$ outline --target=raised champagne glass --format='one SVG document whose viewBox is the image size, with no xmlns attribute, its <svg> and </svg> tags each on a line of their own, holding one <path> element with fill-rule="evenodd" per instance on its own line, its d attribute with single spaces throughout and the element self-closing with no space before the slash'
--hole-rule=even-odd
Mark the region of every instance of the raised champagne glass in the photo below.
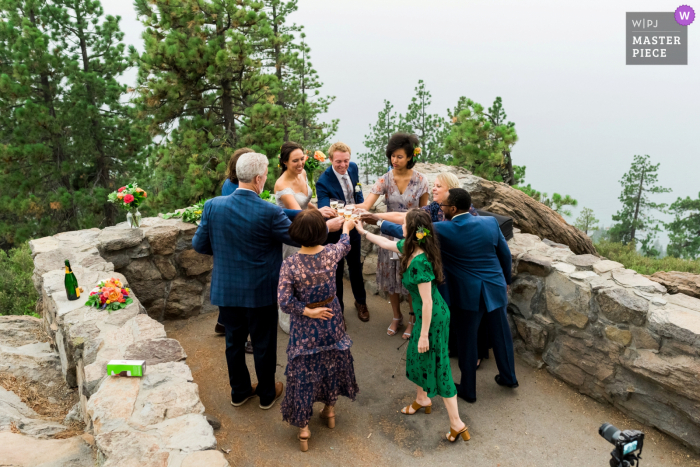
<svg viewBox="0 0 700 467">
<path fill-rule="evenodd" d="M 338 207 L 338 202 L 340 202 L 336 199 L 332 198 L 330 200 L 330 207 L 335 210 L 337 211 Z"/>
</svg>

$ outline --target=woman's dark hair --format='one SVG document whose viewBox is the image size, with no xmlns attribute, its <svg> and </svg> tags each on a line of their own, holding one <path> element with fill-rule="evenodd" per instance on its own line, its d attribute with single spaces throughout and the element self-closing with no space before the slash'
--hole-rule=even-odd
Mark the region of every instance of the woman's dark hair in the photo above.
<svg viewBox="0 0 700 467">
<path fill-rule="evenodd" d="M 232 183 L 239 184 L 239 181 L 236 175 L 236 170 L 235 170 L 237 162 L 241 155 L 248 153 L 254 152 L 254 150 L 246 147 L 236 150 L 229 160 L 226 171 L 226 176 Z"/>
<path fill-rule="evenodd" d="M 408 160 L 407 168 L 410 169 L 415 165 L 414 149 L 419 146 L 419 141 L 417 136 L 413 134 L 403 133 L 396 133 L 390 137 L 386 150 L 386 155 L 391 167 L 391 157 L 394 152 L 399 149 L 404 149 L 406 153 Z"/>
<path fill-rule="evenodd" d="M 283 174 L 287 169 L 287 163 L 289 160 L 291 153 L 297 149 L 300 149 L 304 153 L 304 148 L 300 144 L 293 142 L 289 141 L 284 143 L 281 147 L 279 162 Z"/>
<path fill-rule="evenodd" d="M 413 254 L 417 248 L 421 248 L 425 252 L 428 259 L 432 266 L 436 281 L 441 284 L 444 280 L 444 276 L 439 241 L 431 220 L 429 213 L 421 209 L 415 208 L 408 211 L 405 218 L 406 228 L 406 235 L 401 260 L 401 273 L 405 274 L 411 262 Z M 416 232 L 421 226 L 430 231 L 429 235 L 426 235 L 421 245 L 416 237 Z"/>
<path fill-rule="evenodd" d="M 468 211 L 471 207 L 472 202 L 471 197 L 468 191 L 464 189 L 460 188 L 451 188 L 449 192 L 448 198 L 446 204 L 456 207 L 460 211 Z"/>
<path fill-rule="evenodd" d="M 328 232 L 325 220 L 321 212 L 315 209 L 306 209 L 297 214 L 290 226 L 288 232 L 292 240 L 301 245 L 307 247 L 311 247 L 321 245 L 326 241 Z"/>
</svg>

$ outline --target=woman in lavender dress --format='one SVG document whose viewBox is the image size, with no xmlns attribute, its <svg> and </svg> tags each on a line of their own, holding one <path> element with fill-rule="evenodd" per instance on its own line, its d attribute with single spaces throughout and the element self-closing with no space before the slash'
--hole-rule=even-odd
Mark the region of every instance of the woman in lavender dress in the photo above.
<svg viewBox="0 0 700 467">
<path fill-rule="evenodd" d="M 414 156 L 420 154 L 419 142 L 417 136 L 404 133 L 396 133 L 390 138 L 386 151 L 387 158 L 392 167 L 384 176 L 380 177 L 362 205 L 356 207 L 367 211 L 374 205 L 381 195 L 385 195 L 385 203 L 387 207 L 387 212 L 405 212 L 411 209 L 426 206 L 429 199 L 429 186 L 426 177 L 412 169 L 415 164 Z M 410 337 L 415 319 L 408 291 L 403 287 L 398 256 L 390 251 L 380 248 L 378 252 L 377 277 L 378 288 L 389 294 L 393 312 L 393 320 L 387 331 L 388 336 L 393 336 L 403 324 L 403 316 L 400 309 L 401 295 L 409 300 L 410 311 L 409 322 L 403 335 L 404 340 Z"/>
<path fill-rule="evenodd" d="M 287 383 L 285 395 L 281 408 L 283 419 L 292 425 L 299 427 L 299 436 L 301 451 L 307 451 L 310 434 L 308 423 L 313 413 L 313 403 L 322 402 L 326 405 L 319 415 L 331 429 L 336 425 L 334 407 L 340 394 L 354 401 L 358 391 L 350 349 L 352 342 L 346 332 L 343 317 L 337 297 L 335 276 L 338 262 L 350 251 L 349 231 L 355 226 L 351 220 L 345 222 L 340 240 L 337 244 L 323 245 L 327 236 L 326 221 L 318 210 L 305 210 L 297 215 L 289 229 L 289 236 L 303 247 L 299 251 L 284 260 L 281 268 L 278 290 L 278 300 L 282 311 L 290 315 L 290 338 L 287 350 L 288 362 L 286 371 Z"/>
</svg>

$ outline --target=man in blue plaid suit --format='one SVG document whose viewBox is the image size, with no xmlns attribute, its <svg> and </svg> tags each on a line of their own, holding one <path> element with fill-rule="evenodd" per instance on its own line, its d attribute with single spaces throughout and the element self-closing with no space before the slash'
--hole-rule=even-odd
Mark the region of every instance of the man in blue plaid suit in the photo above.
<svg viewBox="0 0 700 467">
<path fill-rule="evenodd" d="M 211 284 L 211 303 L 220 307 L 220 318 L 226 330 L 226 354 L 231 390 L 231 404 L 238 407 L 254 396 L 259 396 L 261 409 L 269 409 L 283 393 L 283 384 L 275 381 L 278 314 L 277 309 L 277 289 L 282 258 L 282 243 L 297 246 L 289 237 L 288 230 L 291 222 L 282 209 L 260 198 L 267 176 L 268 159 L 265 155 L 249 152 L 239 158 L 236 168 L 240 186 L 232 195 L 217 197 L 205 203 L 200 224 L 192 242 L 196 252 L 215 256 Z M 259 384 L 252 386 L 245 359 L 244 347 L 249 333 L 253 344 L 255 369 Z M 339 218 L 328 221 L 329 228 L 337 230 L 341 224 Z"/>
</svg>

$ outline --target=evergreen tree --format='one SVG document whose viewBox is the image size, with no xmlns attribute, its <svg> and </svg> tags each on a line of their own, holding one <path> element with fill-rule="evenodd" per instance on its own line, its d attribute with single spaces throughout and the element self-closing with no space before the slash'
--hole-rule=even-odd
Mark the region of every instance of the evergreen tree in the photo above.
<svg viewBox="0 0 700 467">
<path fill-rule="evenodd" d="M 668 255 L 687 259 L 695 259 L 700 258 L 700 192 L 697 199 L 691 199 L 690 197 L 680 198 L 670 205 L 669 209 L 674 215 L 674 221 L 664 224 L 669 233 L 670 242 L 667 249 Z"/>
<path fill-rule="evenodd" d="M 584 207 L 575 222 L 574 226 L 588 235 L 589 231 L 596 230 L 598 225 L 599 220 L 595 218 L 593 210 L 588 208 Z"/>
<path fill-rule="evenodd" d="M 408 107 L 408 111 L 403 119 L 409 132 L 417 135 L 421 145 L 422 152 L 416 159 L 417 162 L 445 162 L 444 140 L 449 130 L 444 119 L 436 114 L 430 114 L 427 109 L 431 104 L 431 94 L 426 88 L 423 80 L 419 80 L 418 85 L 415 89 L 416 94 L 412 99 Z"/>
<path fill-rule="evenodd" d="M 523 192 L 532 198 L 544 204 L 559 213 L 565 216 L 571 216 L 571 211 L 565 207 L 568 206 L 577 206 L 577 200 L 573 199 L 570 195 L 565 195 L 563 196 L 557 193 L 553 193 L 552 197 L 550 198 L 547 193 L 543 193 L 538 191 L 530 185 L 532 184 L 524 185 L 526 170 L 526 166 L 517 166 L 513 166 L 513 172 L 516 183 L 518 183 L 512 187 Z"/>
<path fill-rule="evenodd" d="M 505 182 L 511 185 L 515 184 L 515 178 L 511 155 L 511 149 L 517 141 L 517 136 L 513 122 L 505 122 L 507 116 L 503 110 L 501 98 L 497 97 L 492 106 L 485 111 L 481 105 L 469 99 L 462 97 L 453 111 L 448 113 L 453 121 L 449 133 L 445 139 L 445 150 L 449 155 L 451 164 L 461 166 L 471 171 L 476 175 L 489 180 Z"/>
<path fill-rule="evenodd" d="M 650 210 L 663 210 L 667 205 L 662 203 L 655 203 L 650 200 L 650 195 L 671 192 L 670 188 L 663 188 L 658 185 L 658 169 L 660 164 L 653 165 L 648 155 L 643 156 L 635 155 L 629 172 L 624 175 L 620 181 L 623 189 L 619 198 L 623 205 L 621 209 L 613 216 L 613 220 L 617 222 L 610 230 L 611 240 L 625 244 L 636 241 L 640 230 L 646 232 L 647 236 L 641 240 L 643 253 L 653 256 L 652 244 L 659 230 L 658 221 L 651 217 Z"/>
<path fill-rule="evenodd" d="M 405 124 L 402 117 L 393 111 L 394 106 L 388 101 L 384 99 L 384 108 L 378 113 L 377 122 L 373 125 L 369 124 L 370 133 L 365 135 L 363 143 L 367 151 L 358 155 L 366 175 L 382 175 L 387 172 L 389 165 L 385 152 L 390 138 L 396 132 L 405 130 Z"/>
</svg>

